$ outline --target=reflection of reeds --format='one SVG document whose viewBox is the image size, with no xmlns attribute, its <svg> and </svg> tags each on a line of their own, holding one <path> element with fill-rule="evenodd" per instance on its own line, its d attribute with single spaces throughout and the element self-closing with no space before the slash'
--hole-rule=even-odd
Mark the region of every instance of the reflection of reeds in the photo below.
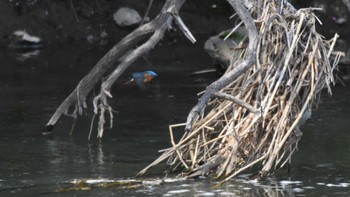
<svg viewBox="0 0 350 197">
<path fill-rule="evenodd" d="M 176 169 L 185 169 L 189 172 L 189 176 L 205 175 L 211 173 L 215 173 L 217 177 L 225 176 L 225 181 L 235 176 L 241 172 L 253 166 L 261 164 L 260 175 L 264 176 L 278 167 L 282 166 L 288 161 L 295 150 L 301 135 L 299 128 L 300 124 L 305 118 L 304 113 L 317 103 L 317 99 L 321 90 L 326 87 L 331 94 L 330 86 L 334 81 L 333 72 L 339 60 L 341 54 L 333 52 L 334 45 L 338 36 L 328 41 L 324 40 L 315 30 L 316 18 L 311 9 L 303 9 L 295 12 L 282 15 L 277 12 L 272 1 L 264 1 L 267 2 L 260 13 L 254 12 L 253 16 L 260 16 L 255 20 L 260 36 L 257 51 L 256 63 L 250 69 L 219 92 L 214 94 L 207 106 L 204 114 L 193 123 L 191 131 L 185 133 L 177 143 L 173 140 L 171 127 L 171 139 L 173 147 L 166 149 L 161 156 L 140 173 L 144 173 L 148 168 L 157 164 L 166 159 L 168 160 L 167 164 Z M 227 72 L 231 70 L 247 57 L 243 50 L 239 59 L 231 62 Z M 329 58 L 335 60 L 330 64 Z M 181 124 L 173 126 L 184 126 Z"/>
</svg>

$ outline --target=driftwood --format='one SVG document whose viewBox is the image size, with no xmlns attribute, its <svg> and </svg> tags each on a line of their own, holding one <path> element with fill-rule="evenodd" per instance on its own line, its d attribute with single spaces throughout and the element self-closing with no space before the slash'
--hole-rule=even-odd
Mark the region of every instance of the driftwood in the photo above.
<svg viewBox="0 0 350 197">
<path fill-rule="evenodd" d="M 99 114 L 98 138 L 101 138 L 103 133 L 103 127 L 105 120 L 105 113 L 109 113 L 112 122 L 113 118 L 112 108 L 107 104 L 107 97 L 112 97 L 110 89 L 113 84 L 127 68 L 141 56 L 152 49 L 162 38 L 166 29 L 171 28 L 173 18 L 180 28 L 192 42 L 196 41 L 179 16 L 178 13 L 186 0 L 167 0 L 159 15 L 153 20 L 148 23 L 142 25 L 124 38 L 107 53 L 83 79 L 79 83 L 75 89 L 61 104 L 51 118 L 42 133 L 49 133 L 54 127 L 63 115 L 67 115 L 76 118 L 82 115 L 83 111 L 87 108 L 86 98 L 95 86 L 105 77 L 107 78 L 102 83 L 100 92 L 93 100 L 95 114 Z M 130 53 L 127 52 L 137 45 L 140 45 Z M 68 112 L 73 108 L 72 113 Z M 120 58 L 122 58 L 121 62 L 118 62 Z M 109 73 L 107 73 L 113 70 L 109 75 Z"/>
<path fill-rule="evenodd" d="M 312 8 L 296 10 L 285 1 L 279 1 L 271 0 L 259 1 L 254 5 L 245 3 L 245 7 L 238 1 L 229 1 L 248 30 L 249 46 L 242 52 L 240 60 L 232 62 L 224 75 L 218 80 L 208 86 L 198 103 L 189 114 L 186 123 L 170 126 L 171 141 L 173 146 L 164 150 L 162 155 L 138 174 L 143 174 L 150 168 L 166 160 L 168 165 L 174 170 L 186 171 L 189 178 L 212 173 L 219 177 L 224 177 L 224 182 L 234 177 L 238 174 L 254 166 L 260 166 L 259 177 L 264 177 L 272 171 L 290 161 L 292 155 L 302 134 L 299 128 L 302 122 L 310 117 L 312 106 L 316 105 L 321 91 L 326 87 L 331 95 L 331 84 L 335 83 L 333 75 L 341 54 L 333 51 L 337 36 L 328 41 L 316 32 L 315 27 L 317 20 Z M 172 129 L 179 126 L 185 126 L 185 133 L 179 141 L 175 142 Z"/>
</svg>

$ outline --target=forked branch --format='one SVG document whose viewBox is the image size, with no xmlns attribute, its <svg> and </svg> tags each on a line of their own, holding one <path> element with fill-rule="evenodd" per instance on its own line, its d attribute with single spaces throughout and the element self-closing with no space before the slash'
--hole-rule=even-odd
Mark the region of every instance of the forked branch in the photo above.
<svg viewBox="0 0 350 197">
<path fill-rule="evenodd" d="M 214 94 L 229 84 L 247 71 L 255 62 L 256 54 L 256 50 L 258 42 L 258 32 L 253 19 L 251 15 L 245 7 L 240 1 L 234 0 L 228 0 L 228 1 L 243 22 L 246 28 L 248 33 L 249 43 L 247 50 L 247 58 L 238 65 L 234 69 L 230 71 L 225 73 L 222 77 L 207 87 L 206 91 L 200 99 L 197 105 L 193 107 L 189 114 L 187 118 L 185 131 L 191 131 L 193 122 L 200 114 L 202 114 L 205 107 Z"/>
<path fill-rule="evenodd" d="M 123 72 L 138 58 L 143 54 L 153 48 L 163 36 L 166 29 L 171 27 L 172 20 L 175 15 L 178 17 L 178 12 L 186 1 L 187 0 L 167 0 L 163 8 L 158 16 L 150 22 L 141 26 L 125 37 L 106 54 L 93 68 L 79 83 L 75 89 L 61 104 L 48 122 L 43 132 L 50 132 L 63 115 L 68 115 L 71 108 L 75 107 L 71 116 L 75 117 L 75 118 L 82 115 L 84 109 L 87 108 L 86 98 L 91 91 L 103 77 L 107 75 L 108 79 L 102 83 L 101 92 L 95 100 L 103 100 L 102 104 L 106 104 L 106 99 L 105 94 L 108 94 L 110 88 Z M 125 57 L 119 65 L 117 63 L 120 58 L 135 46 L 143 42 L 148 36 L 152 37 L 130 54 Z M 187 27 L 183 24 L 180 24 L 182 29 Z M 113 69 L 113 73 L 109 75 L 108 72 Z M 187 30 L 185 33 L 186 36 L 190 35 Z M 117 64 L 117 68 L 112 68 Z"/>
</svg>

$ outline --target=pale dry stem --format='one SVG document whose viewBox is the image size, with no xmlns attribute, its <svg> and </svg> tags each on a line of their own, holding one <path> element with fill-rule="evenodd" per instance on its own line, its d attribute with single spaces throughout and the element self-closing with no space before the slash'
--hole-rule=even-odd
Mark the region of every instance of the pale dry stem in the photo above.
<svg viewBox="0 0 350 197">
<path fill-rule="evenodd" d="M 276 4 L 272 1 L 265 1 L 263 9 L 251 9 L 257 11 L 261 10 L 261 13 L 252 13 L 260 18 L 254 19 L 259 30 L 260 39 L 256 48 L 257 52 L 254 57 L 256 63 L 244 73 L 226 86 L 213 93 L 213 97 L 209 100 L 203 115 L 194 120 L 189 131 L 177 142 L 171 137 L 173 146 L 165 150 L 159 158 L 139 173 L 143 174 L 151 167 L 167 159 L 173 170 L 185 168 L 189 176 L 205 174 L 209 172 L 214 173 L 218 177 L 225 175 L 225 182 L 253 166 L 261 165 L 259 173 L 262 177 L 288 162 L 297 148 L 297 143 L 301 136 L 300 125 L 303 121 L 305 112 L 317 104 L 317 99 L 321 90 L 325 87 L 331 92 L 330 88 L 334 81 L 333 72 L 340 58 L 340 54 L 333 51 L 337 35 L 332 40 L 327 41 L 315 31 L 315 27 L 317 20 L 311 9 L 305 9 L 293 12 L 285 12 L 281 13 L 277 11 Z M 248 53 L 242 52 L 240 62 L 247 58 Z M 227 72 L 233 71 L 236 64 L 232 63 Z M 204 168 L 210 164 L 210 169 Z"/>
</svg>

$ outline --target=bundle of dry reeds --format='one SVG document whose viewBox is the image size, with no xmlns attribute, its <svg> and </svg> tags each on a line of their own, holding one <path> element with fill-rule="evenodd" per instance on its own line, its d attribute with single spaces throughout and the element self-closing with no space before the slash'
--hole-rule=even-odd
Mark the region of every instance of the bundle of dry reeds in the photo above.
<svg viewBox="0 0 350 197">
<path fill-rule="evenodd" d="M 179 141 L 175 142 L 173 137 L 172 128 L 185 125 L 181 124 L 170 126 L 171 139 L 173 147 L 166 149 L 160 157 L 139 173 L 144 173 L 147 169 L 167 159 L 167 163 L 174 170 L 179 169 L 187 171 L 189 176 L 197 176 L 213 173 L 218 177 L 225 177 L 224 181 L 230 179 L 245 170 L 253 166 L 260 166 L 260 175 L 264 176 L 275 169 L 284 165 L 291 157 L 296 148 L 302 133 L 299 129 L 301 123 L 310 116 L 312 107 L 316 104 L 321 91 L 326 87 L 331 94 L 331 85 L 335 82 L 333 74 L 341 54 L 332 52 L 338 35 L 328 41 L 315 31 L 315 23 L 319 20 L 313 13 L 313 9 L 303 9 L 291 12 L 281 11 L 274 1 L 264 1 L 264 7 L 252 9 L 252 16 L 256 16 L 255 23 L 259 32 L 259 38 L 255 64 L 247 71 L 227 86 L 213 95 L 202 116 L 193 123 L 191 132 L 185 132 Z M 247 57 L 243 50 L 239 59 L 231 63 L 227 73 Z"/>
</svg>

